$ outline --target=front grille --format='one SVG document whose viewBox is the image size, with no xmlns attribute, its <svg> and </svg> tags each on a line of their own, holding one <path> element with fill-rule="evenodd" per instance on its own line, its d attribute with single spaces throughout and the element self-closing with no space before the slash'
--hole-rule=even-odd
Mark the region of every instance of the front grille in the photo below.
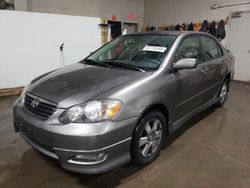
<svg viewBox="0 0 250 188">
<path fill-rule="evenodd" d="M 57 109 L 57 105 L 53 103 L 40 98 L 29 94 L 26 94 L 25 96 L 25 100 L 24 105 L 26 109 L 30 112 L 43 119 L 48 119 Z M 36 107 L 32 106 L 32 101 L 34 101 L 35 100 L 38 102 Z"/>
</svg>

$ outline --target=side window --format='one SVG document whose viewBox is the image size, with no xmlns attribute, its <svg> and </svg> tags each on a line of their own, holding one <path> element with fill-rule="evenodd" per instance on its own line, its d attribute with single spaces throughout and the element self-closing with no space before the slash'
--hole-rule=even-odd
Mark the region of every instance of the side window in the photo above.
<svg viewBox="0 0 250 188">
<path fill-rule="evenodd" d="M 220 47 L 215 40 L 209 37 L 201 37 L 202 44 L 203 44 L 207 60 L 208 61 L 214 59 L 215 59 L 222 56 L 222 51 Z"/>
<path fill-rule="evenodd" d="M 199 41 L 197 37 L 187 37 L 189 38 L 184 38 L 182 42 L 179 47 L 175 57 L 175 62 L 177 62 L 179 60 L 187 58 L 194 58 L 198 60 L 198 62 L 202 62 L 203 60 L 203 56 L 201 50 Z"/>
</svg>

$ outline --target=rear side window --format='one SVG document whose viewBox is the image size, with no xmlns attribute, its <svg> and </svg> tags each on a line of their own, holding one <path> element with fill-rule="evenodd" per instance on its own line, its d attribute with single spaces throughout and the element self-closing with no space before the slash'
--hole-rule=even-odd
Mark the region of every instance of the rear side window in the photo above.
<svg viewBox="0 0 250 188">
<path fill-rule="evenodd" d="M 216 41 L 210 37 L 201 37 L 201 40 L 204 47 L 206 57 L 207 61 L 221 57 L 223 55 L 222 51 L 220 47 Z"/>
<path fill-rule="evenodd" d="M 203 61 L 203 54 L 202 54 L 200 45 L 198 37 L 187 37 L 189 38 L 184 38 L 182 42 L 179 47 L 175 57 L 175 62 L 177 62 L 179 60 L 187 58 L 194 58 L 198 60 L 199 62 Z"/>
</svg>

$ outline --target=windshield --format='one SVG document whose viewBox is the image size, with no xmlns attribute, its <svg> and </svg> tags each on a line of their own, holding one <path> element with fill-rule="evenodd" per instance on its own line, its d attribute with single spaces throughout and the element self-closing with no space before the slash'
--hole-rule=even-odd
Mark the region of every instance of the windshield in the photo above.
<svg viewBox="0 0 250 188">
<path fill-rule="evenodd" d="M 101 65 L 107 64 L 107 66 L 122 66 L 128 68 L 136 68 L 139 70 L 152 70 L 157 69 L 160 65 L 174 40 L 175 40 L 176 36 L 168 35 L 154 35 L 146 34 L 144 35 L 129 35 L 120 37 L 114 40 L 101 48 L 89 56 L 85 61 L 94 62 Z"/>
</svg>

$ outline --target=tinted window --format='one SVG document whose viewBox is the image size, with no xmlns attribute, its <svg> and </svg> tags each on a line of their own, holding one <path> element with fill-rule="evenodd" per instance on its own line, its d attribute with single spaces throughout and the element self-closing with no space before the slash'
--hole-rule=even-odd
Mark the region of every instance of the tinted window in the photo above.
<svg viewBox="0 0 250 188">
<path fill-rule="evenodd" d="M 221 49 L 215 40 L 209 37 L 201 37 L 202 44 L 203 44 L 206 56 L 206 57 L 208 61 L 222 56 L 222 51 Z"/>
<path fill-rule="evenodd" d="M 181 59 L 188 58 L 194 58 L 201 62 L 202 60 L 203 62 L 203 56 L 201 50 L 199 41 L 197 37 L 190 37 L 183 39 L 183 40 L 176 54 L 175 61 L 177 61 Z"/>
</svg>

